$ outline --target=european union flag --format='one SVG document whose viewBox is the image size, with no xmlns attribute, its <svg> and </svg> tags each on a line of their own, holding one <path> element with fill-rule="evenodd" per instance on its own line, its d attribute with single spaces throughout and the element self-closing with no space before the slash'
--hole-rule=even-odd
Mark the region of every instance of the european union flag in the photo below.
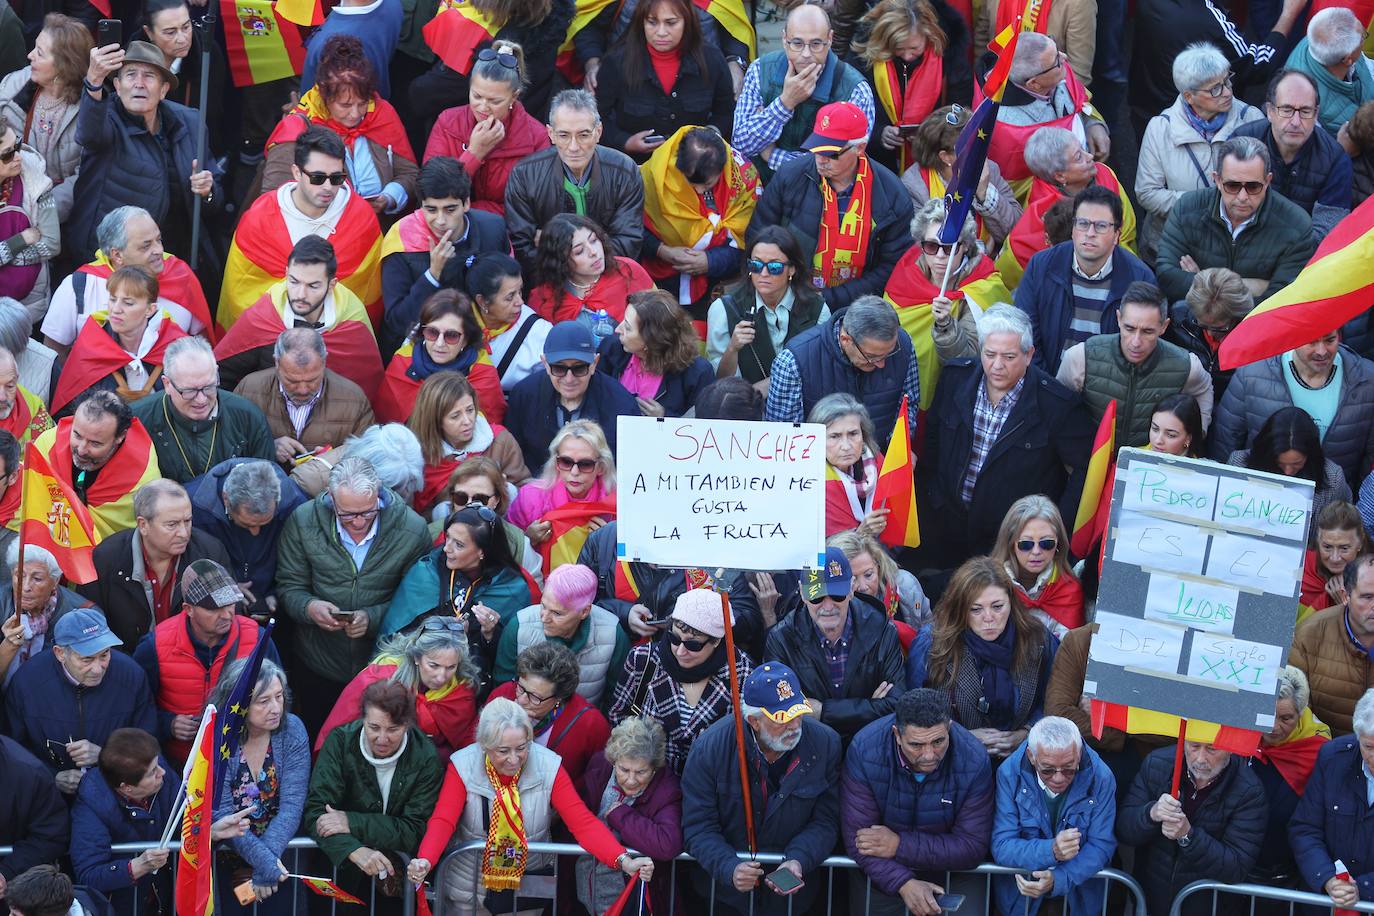
<svg viewBox="0 0 1374 916">
<path fill-rule="evenodd" d="M 221 708 L 216 725 L 213 784 L 214 788 L 212 810 L 216 810 L 223 781 L 223 768 L 238 753 L 246 717 L 275 621 L 270 619 L 266 626 L 260 628 L 258 641 L 238 679 Z"/>
<path fill-rule="evenodd" d="M 980 182 L 999 108 L 999 102 L 991 98 L 984 98 L 961 131 L 955 147 L 956 159 L 945 195 L 946 217 L 940 232 L 940 243 L 951 246 L 957 242 L 974 201 L 977 187 Z"/>
</svg>

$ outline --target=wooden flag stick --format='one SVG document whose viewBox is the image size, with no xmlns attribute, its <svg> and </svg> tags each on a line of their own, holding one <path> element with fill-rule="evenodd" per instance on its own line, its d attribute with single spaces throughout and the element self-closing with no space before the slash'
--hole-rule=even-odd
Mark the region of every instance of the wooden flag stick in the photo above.
<svg viewBox="0 0 1374 916">
<path fill-rule="evenodd" d="M 748 844 L 751 855 L 757 854 L 757 845 L 744 736 L 744 721 L 741 706 L 741 695 L 735 653 L 728 593 L 722 587 L 720 591 L 727 655 L 727 666 L 735 726 L 740 778 Z M 717 586 L 724 573 L 723 569 L 717 571 Z"/>
</svg>

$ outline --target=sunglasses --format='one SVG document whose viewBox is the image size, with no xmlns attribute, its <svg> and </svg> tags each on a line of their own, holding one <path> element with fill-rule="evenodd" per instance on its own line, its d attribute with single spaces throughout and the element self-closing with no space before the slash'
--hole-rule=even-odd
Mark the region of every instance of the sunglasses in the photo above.
<svg viewBox="0 0 1374 916">
<path fill-rule="evenodd" d="M 450 501 L 454 506 L 465 507 L 476 505 L 486 507 L 495 498 L 495 494 L 477 493 L 469 493 L 463 490 L 453 490 L 450 495 Z"/>
<path fill-rule="evenodd" d="M 747 269 L 750 274 L 761 274 L 765 272 L 772 276 L 779 276 L 783 274 L 788 264 L 786 261 L 771 261 L 765 262 L 755 258 L 750 258 L 747 263 Z"/>
<path fill-rule="evenodd" d="M 958 104 L 953 104 L 950 111 L 945 114 L 944 118 L 946 123 L 952 126 L 959 126 L 965 108 Z"/>
<path fill-rule="evenodd" d="M 465 629 L 463 622 L 456 617 L 442 616 L 436 616 L 425 619 L 421 629 L 427 631 L 439 631 L 443 630 L 448 631 L 463 632 Z"/>
<path fill-rule="evenodd" d="M 0 153 L 0 163 L 11 163 L 19 151 L 19 147 L 18 144 Z"/>
<path fill-rule="evenodd" d="M 322 173 L 324 172 L 306 172 L 303 173 L 312 185 L 319 186 L 327 182 L 336 187 L 341 186 L 347 178 L 346 172 Z"/>
<path fill-rule="evenodd" d="M 948 245 L 942 244 L 936 240 L 928 239 L 923 239 L 920 244 L 922 252 L 928 256 L 934 256 L 938 254 L 949 255 L 955 246 L 952 244 Z"/>
<path fill-rule="evenodd" d="M 425 341 L 433 343 L 438 341 L 442 335 L 444 343 L 455 346 L 463 340 L 463 331 L 456 329 L 441 329 L 428 325 L 423 325 L 419 329 Z"/>
<path fill-rule="evenodd" d="M 1016 542 L 1016 546 L 1019 551 L 1028 553 L 1033 550 L 1038 546 L 1041 551 L 1048 552 L 1053 552 L 1057 546 L 1057 539 L 1053 538 L 1042 538 L 1038 540 L 1028 539 L 1021 539 Z"/>
<path fill-rule="evenodd" d="M 580 471 L 588 473 L 594 470 L 599 463 L 599 459 L 582 459 L 576 460 L 561 455 L 556 457 L 555 461 L 558 468 L 565 471 L 570 471 L 575 468 Z"/>
<path fill-rule="evenodd" d="M 553 364 L 548 367 L 551 374 L 556 378 L 562 378 L 570 373 L 576 378 L 581 378 L 587 375 L 591 368 L 589 364 L 585 363 L 578 363 L 573 365 L 557 364 Z"/>
<path fill-rule="evenodd" d="M 1067 777 L 1074 777 L 1080 768 L 1076 765 L 1061 767 L 1037 766 L 1036 769 L 1042 779 L 1048 779 L 1053 778 L 1057 775 L 1061 775 Z"/>
<path fill-rule="evenodd" d="M 695 652 L 700 651 L 707 647 L 713 640 L 705 640 L 685 638 L 680 635 L 675 631 L 670 630 L 668 634 L 669 643 L 673 646 L 682 646 L 689 651 Z"/>
<path fill-rule="evenodd" d="M 477 56 L 477 61 L 490 61 L 495 60 L 504 68 L 514 70 L 518 70 L 518 62 L 515 56 L 509 53 L 503 52 L 498 52 L 491 48 L 487 48 L 480 51 Z"/>
<path fill-rule="evenodd" d="M 1228 195 L 1237 195 L 1243 190 L 1250 196 L 1255 196 L 1262 192 L 1265 188 L 1264 182 L 1258 181 L 1223 181 L 1219 183 L 1221 187 Z"/>
</svg>

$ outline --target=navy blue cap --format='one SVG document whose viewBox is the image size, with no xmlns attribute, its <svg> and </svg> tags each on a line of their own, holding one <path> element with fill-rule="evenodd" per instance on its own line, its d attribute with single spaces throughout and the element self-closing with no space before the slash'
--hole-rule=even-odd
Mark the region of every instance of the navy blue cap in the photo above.
<svg viewBox="0 0 1374 916">
<path fill-rule="evenodd" d="M 544 356 L 549 365 L 570 360 L 591 364 L 594 360 L 597 352 L 591 329 L 576 321 L 563 321 L 554 325 L 546 337 L 544 348 Z"/>
</svg>

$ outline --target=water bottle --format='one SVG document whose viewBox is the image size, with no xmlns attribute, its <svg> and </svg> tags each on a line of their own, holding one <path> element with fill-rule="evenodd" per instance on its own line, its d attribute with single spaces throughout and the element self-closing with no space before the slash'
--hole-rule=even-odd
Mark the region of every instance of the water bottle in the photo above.
<svg viewBox="0 0 1374 916">
<path fill-rule="evenodd" d="M 598 348 L 603 340 L 615 333 L 615 324 L 604 309 L 599 309 L 594 312 L 592 326 L 594 341 Z"/>
</svg>

